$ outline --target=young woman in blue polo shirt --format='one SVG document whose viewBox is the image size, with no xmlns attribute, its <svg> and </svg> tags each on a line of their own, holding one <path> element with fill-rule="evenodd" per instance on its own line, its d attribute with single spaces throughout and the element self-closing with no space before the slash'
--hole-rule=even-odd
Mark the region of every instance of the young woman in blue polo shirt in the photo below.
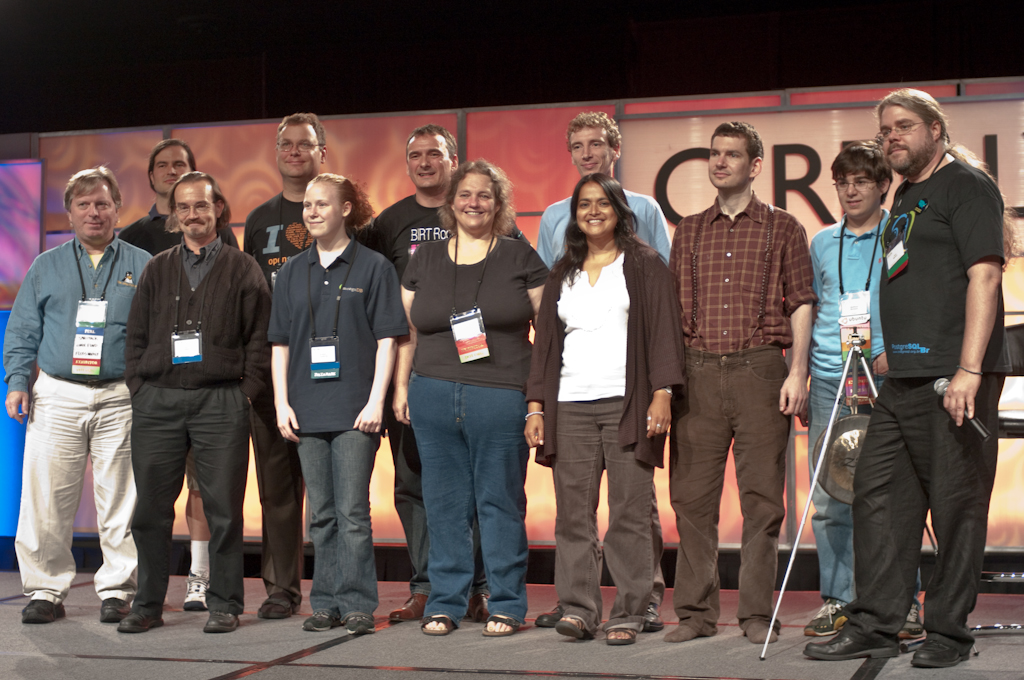
<svg viewBox="0 0 1024 680">
<path fill-rule="evenodd" d="M 307 489 L 316 562 L 310 599 L 314 612 L 303 624 L 304 631 L 326 631 L 344 624 L 352 634 L 374 633 L 373 613 L 378 604 L 369 499 L 369 483 L 379 442 L 385 396 L 395 361 L 395 337 L 408 334 L 395 269 L 383 256 L 358 244 L 351 236 L 368 223 L 373 211 L 364 192 L 343 176 L 322 173 L 309 183 L 304 199 L 303 221 L 316 241 L 312 247 L 290 258 L 277 274 L 268 339 L 272 342 L 272 369 L 278 426 L 284 438 L 296 442 Z"/>
</svg>

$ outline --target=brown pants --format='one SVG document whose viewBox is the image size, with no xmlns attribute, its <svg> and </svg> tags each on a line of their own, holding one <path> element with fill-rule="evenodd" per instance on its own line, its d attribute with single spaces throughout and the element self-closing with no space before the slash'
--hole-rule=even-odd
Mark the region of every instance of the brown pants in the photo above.
<svg viewBox="0 0 1024 680">
<path fill-rule="evenodd" d="M 789 372 L 779 347 L 761 346 L 723 356 L 686 348 L 686 369 L 689 383 L 687 399 L 676 406 L 671 433 L 670 474 L 671 503 L 676 514 L 680 545 L 678 553 L 673 605 L 681 623 L 705 637 L 716 634 L 719 615 L 718 531 L 719 509 L 730 442 L 732 446 L 743 518 L 738 617 L 744 631 L 751 620 L 770 621 L 772 610 L 772 595 L 776 579 L 778 538 L 785 511 L 783 496 L 785 461 L 791 419 L 779 411 L 780 390 Z"/>
</svg>

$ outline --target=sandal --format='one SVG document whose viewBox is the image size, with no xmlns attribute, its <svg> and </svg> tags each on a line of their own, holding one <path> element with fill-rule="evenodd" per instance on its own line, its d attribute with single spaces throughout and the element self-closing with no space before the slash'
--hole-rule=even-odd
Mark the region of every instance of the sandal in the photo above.
<svg viewBox="0 0 1024 680">
<path fill-rule="evenodd" d="M 434 636 L 442 636 L 447 635 L 457 628 L 454 623 L 448 616 L 439 614 L 428 616 L 423 618 L 421 624 L 421 630 L 425 635 Z M 438 623 L 442 625 L 442 628 L 432 629 L 428 629 L 427 625 L 433 623 Z"/>
<path fill-rule="evenodd" d="M 594 638 L 593 634 L 587 630 L 584 622 L 580 617 L 574 616 L 563 616 L 554 627 L 557 633 L 579 640 L 589 640 Z"/>
<path fill-rule="evenodd" d="M 510 617 L 499 615 L 491 615 L 487 620 L 488 625 L 483 632 L 483 636 L 488 637 L 500 637 L 509 636 L 518 631 L 522 624 L 518 621 Z M 509 627 L 509 630 L 495 630 L 490 627 L 491 624 L 501 624 Z"/>
<path fill-rule="evenodd" d="M 630 645 L 636 643 L 637 633 L 636 629 L 621 627 L 614 627 L 606 631 L 606 643 L 609 645 Z M 614 634 L 617 637 L 610 637 Z"/>
</svg>

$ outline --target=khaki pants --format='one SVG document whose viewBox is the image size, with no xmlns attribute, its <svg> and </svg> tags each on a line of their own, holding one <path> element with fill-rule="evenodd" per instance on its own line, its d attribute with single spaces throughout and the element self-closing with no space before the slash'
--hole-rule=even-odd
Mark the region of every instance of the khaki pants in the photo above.
<svg viewBox="0 0 1024 680">
<path fill-rule="evenodd" d="M 65 599 L 77 570 L 71 550 L 74 520 L 80 502 L 87 461 L 91 461 L 97 522 L 103 564 L 94 577 L 95 590 L 101 599 L 118 598 L 131 601 L 136 589 L 137 554 L 130 526 L 136 503 L 136 490 L 132 472 L 130 438 L 132 415 L 129 392 L 123 381 L 95 387 L 58 380 L 41 371 L 33 390 L 26 436 L 21 504 L 15 546 L 25 595 L 58 603 Z"/>
</svg>

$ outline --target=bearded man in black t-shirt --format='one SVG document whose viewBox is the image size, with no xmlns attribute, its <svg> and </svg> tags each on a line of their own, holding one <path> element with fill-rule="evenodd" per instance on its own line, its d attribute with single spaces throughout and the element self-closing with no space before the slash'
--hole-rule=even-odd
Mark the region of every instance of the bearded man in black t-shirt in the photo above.
<svg viewBox="0 0 1024 680">
<path fill-rule="evenodd" d="M 988 509 L 995 476 L 999 440 L 982 436 L 966 421 L 973 418 L 994 433 L 997 429 L 998 402 L 1008 364 L 1005 352 L 1001 279 L 1004 256 L 1004 205 L 998 187 L 968 150 L 950 143 L 943 109 L 930 95 L 913 89 L 891 92 L 877 106 L 883 150 L 893 170 L 906 179 L 896 192 L 883 236 L 885 263 L 879 293 L 889 372 L 875 405 L 855 474 L 853 510 L 856 600 L 847 606 L 849 620 L 836 638 L 825 644 L 808 644 L 805 655 L 826 660 L 897 656 L 898 635 L 913 597 L 926 515 L 930 511 L 938 549 L 934 572 L 928 585 L 924 619 L 927 640 L 915 653 L 911 664 L 920 667 L 950 667 L 968 658 L 974 639 L 966 627 L 967 616 L 975 605 L 986 539 Z M 942 393 L 938 379 L 947 379 L 948 388 Z"/>
</svg>

